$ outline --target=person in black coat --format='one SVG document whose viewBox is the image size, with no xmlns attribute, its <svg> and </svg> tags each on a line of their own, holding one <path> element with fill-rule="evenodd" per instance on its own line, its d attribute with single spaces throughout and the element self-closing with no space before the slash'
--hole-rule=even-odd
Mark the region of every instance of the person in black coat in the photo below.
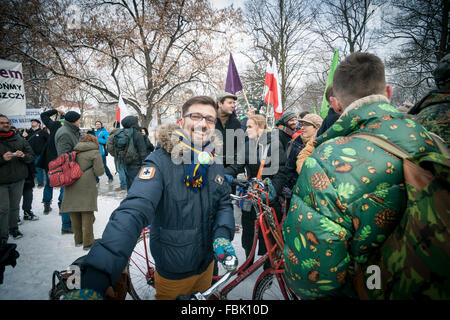
<svg viewBox="0 0 450 320">
<path fill-rule="evenodd" d="M 49 136 L 47 132 L 40 127 L 41 123 L 39 119 L 31 119 L 31 128 L 23 131 L 22 135 L 28 142 L 32 148 L 35 155 L 34 166 L 35 166 L 36 176 L 39 188 L 44 186 L 44 170 L 36 166 L 39 161 L 42 152 L 47 142 Z"/>
<path fill-rule="evenodd" d="M 317 135 L 317 137 L 321 135 L 326 131 L 339 119 L 340 115 L 340 114 L 336 113 L 332 107 L 329 107 L 327 115 L 323 121 L 321 126 L 317 132 L 316 137 Z M 326 93 L 326 99 L 327 101 L 329 106 L 331 106 L 331 102 L 330 99 L 333 95 L 333 87 L 332 82 L 328 87 Z"/>
<path fill-rule="evenodd" d="M 235 134 L 235 130 L 241 130 L 243 135 L 243 132 L 240 121 L 237 118 L 234 112 L 235 107 L 234 103 L 237 99 L 237 96 L 225 92 L 218 96 L 217 102 L 217 116 L 215 129 L 221 132 L 223 144 L 222 162 L 225 168 L 231 164 L 233 164 L 236 162 L 236 158 L 238 147 L 238 141 L 236 136 L 234 137 L 233 150 L 229 149 L 227 141 L 228 136 Z"/>
<path fill-rule="evenodd" d="M 147 154 L 149 154 L 155 150 L 155 149 L 149 138 L 149 133 L 147 128 L 143 127 L 141 128 L 141 132 L 144 138 L 144 141 L 146 145 L 147 150 Z"/>
<path fill-rule="evenodd" d="M 132 136 L 134 147 L 137 153 L 136 157 L 135 157 L 131 163 L 124 163 L 124 168 L 127 179 L 127 189 L 130 189 L 132 183 L 134 179 L 137 175 L 139 171 L 140 167 L 142 163 L 148 155 L 146 145 L 139 126 L 138 125 L 138 118 L 135 116 L 128 116 L 123 119 L 121 123 L 124 129 L 132 129 Z"/>
<path fill-rule="evenodd" d="M 261 173 L 261 179 L 272 178 L 285 164 L 285 154 L 281 143 L 280 143 L 278 134 L 270 135 L 266 132 L 267 126 L 266 119 L 261 115 L 254 115 L 249 117 L 247 124 L 247 129 L 248 139 L 245 145 L 245 154 L 241 155 L 237 154 L 237 163 L 229 166 L 224 169 L 226 179 L 230 182 L 232 176 L 234 178 L 240 173 L 246 172 L 248 178 L 257 178 L 265 151 L 267 148 L 267 156 L 266 161 Z M 253 206 L 249 207 L 247 202 L 242 209 L 242 227 L 243 231 L 242 238 L 242 245 L 245 251 L 247 258 L 250 254 L 253 242 L 254 232 L 254 224 L 257 214 Z M 258 254 L 263 255 L 267 250 L 261 233 L 259 233 L 259 245 Z M 274 199 L 269 199 L 277 214 L 277 219 L 281 218 L 281 207 L 274 197 Z M 281 194 L 283 185 L 277 183 L 277 179 L 272 181 L 276 193 Z M 272 137 L 278 141 L 272 141 Z"/>
<path fill-rule="evenodd" d="M 55 143 L 55 135 L 57 131 L 62 125 L 60 121 L 51 119 L 52 116 L 59 115 L 63 120 L 64 116 L 64 112 L 58 109 L 51 109 L 46 111 L 41 114 L 41 119 L 44 124 L 49 131 L 48 134 L 47 142 L 43 148 L 38 162 L 36 166 L 45 170 L 45 177 L 46 181 L 43 194 L 44 214 L 48 214 L 51 210 L 51 204 L 53 196 L 53 189 L 50 185 L 48 174 L 48 165 L 51 161 L 55 160 L 58 156 Z M 63 192 L 63 188 L 60 188 L 60 194 L 58 200 L 58 206 L 62 202 Z"/>
</svg>

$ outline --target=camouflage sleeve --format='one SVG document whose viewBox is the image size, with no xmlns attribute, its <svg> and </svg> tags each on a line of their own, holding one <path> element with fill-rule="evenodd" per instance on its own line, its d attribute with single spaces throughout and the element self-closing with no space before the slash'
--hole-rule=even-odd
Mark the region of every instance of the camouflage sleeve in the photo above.
<svg viewBox="0 0 450 320">
<path fill-rule="evenodd" d="M 332 295 L 341 287 L 345 280 L 351 259 L 347 250 L 348 240 L 351 236 L 351 228 L 349 223 L 343 219 L 343 215 L 337 199 L 339 199 L 338 192 L 330 181 L 324 170 L 312 155 L 305 160 L 303 169 L 295 186 L 289 213 L 283 228 L 285 243 L 284 252 L 286 263 L 286 278 L 290 287 L 300 296 L 305 299 L 313 299 Z"/>
</svg>

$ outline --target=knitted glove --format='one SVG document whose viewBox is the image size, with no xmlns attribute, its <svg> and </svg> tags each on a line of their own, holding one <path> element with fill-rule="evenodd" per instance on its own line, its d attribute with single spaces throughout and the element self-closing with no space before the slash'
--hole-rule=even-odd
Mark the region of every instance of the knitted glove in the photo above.
<svg viewBox="0 0 450 320">
<path fill-rule="evenodd" d="M 103 298 L 100 294 L 93 290 L 89 289 L 80 289 L 78 290 L 73 290 L 63 297 L 63 300 L 103 300 Z"/>
<path fill-rule="evenodd" d="M 216 260 L 221 261 L 228 255 L 231 255 L 236 256 L 234 249 L 229 240 L 225 238 L 221 237 L 214 239 L 213 245 L 214 253 Z"/>
<path fill-rule="evenodd" d="M 270 179 L 271 178 L 267 178 L 263 181 L 266 186 L 268 191 L 269 201 L 273 201 L 276 197 L 276 191 Z"/>
</svg>

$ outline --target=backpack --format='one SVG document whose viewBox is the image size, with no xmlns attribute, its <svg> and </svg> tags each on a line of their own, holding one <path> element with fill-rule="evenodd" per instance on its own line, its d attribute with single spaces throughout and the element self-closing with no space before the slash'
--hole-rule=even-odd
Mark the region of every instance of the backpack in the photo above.
<svg viewBox="0 0 450 320">
<path fill-rule="evenodd" d="M 51 187 L 64 187 L 68 186 L 72 184 L 80 178 L 83 172 L 76 161 L 77 151 L 73 151 L 71 152 L 62 154 L 48 164 L 49 168 L 48 174 Z M 91 166 L 85 170 L 85 171 L 91 168 Z"/>
<path fill-rule="evenodd" d="M 354 284 L 360 298 L 383 299 L 419 300 L 428 299 L 450 299 L 450 190 L 450 158 L 446 146 L 431 134 L 434 144 L 438 145 L 441 153 L 430 152 L 412 156 L 396 145 L 389 141 L 372 134 L 363 133 L 352 136 L 364 139 L 403 159 L 403 167 L 407 196 L 407 202 L 406 209 L 399 223 L 382 245 L 380 249 L 370 260 L 368 265 L 376 265 L 380 268 L 381 278 L 381 290 L 367 290 L 362 278 L 361 269 L 356 275 Z"/>
<path fill-rule="evenodd" d="M 118 161 L 122 163 L 129 164 L 135 162 L 139 162 L 139 156 L 133 142 L 133 127 L 128 129 L 120 129 L 114 133 L 111 143 L 112 148 L 108 148 L 108 152 L 109 152 L 118 159 Z"/>
</svg>

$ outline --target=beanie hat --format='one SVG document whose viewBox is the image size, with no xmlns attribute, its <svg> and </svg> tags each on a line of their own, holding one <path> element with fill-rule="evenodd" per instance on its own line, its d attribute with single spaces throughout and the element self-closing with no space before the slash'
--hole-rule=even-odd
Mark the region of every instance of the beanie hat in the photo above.
<svg viewBox="0 0 450 320">
<path fill-rule="evenodd" d="M 65 120 L 72 123 L 77 121 L 81 117 L 80 114 L 74 111 L 70 111 L 66 113 L 64 119 L 65 117 Z"/>
<path fill-rule="evenodd" d="M 283 125 L 287 124 L 288 121 L 295 117 L 297 117 L 296 113 L 291 111 L 285 111 L 278 119 L 277 118 L 276 125 Z"/>
</svg>

